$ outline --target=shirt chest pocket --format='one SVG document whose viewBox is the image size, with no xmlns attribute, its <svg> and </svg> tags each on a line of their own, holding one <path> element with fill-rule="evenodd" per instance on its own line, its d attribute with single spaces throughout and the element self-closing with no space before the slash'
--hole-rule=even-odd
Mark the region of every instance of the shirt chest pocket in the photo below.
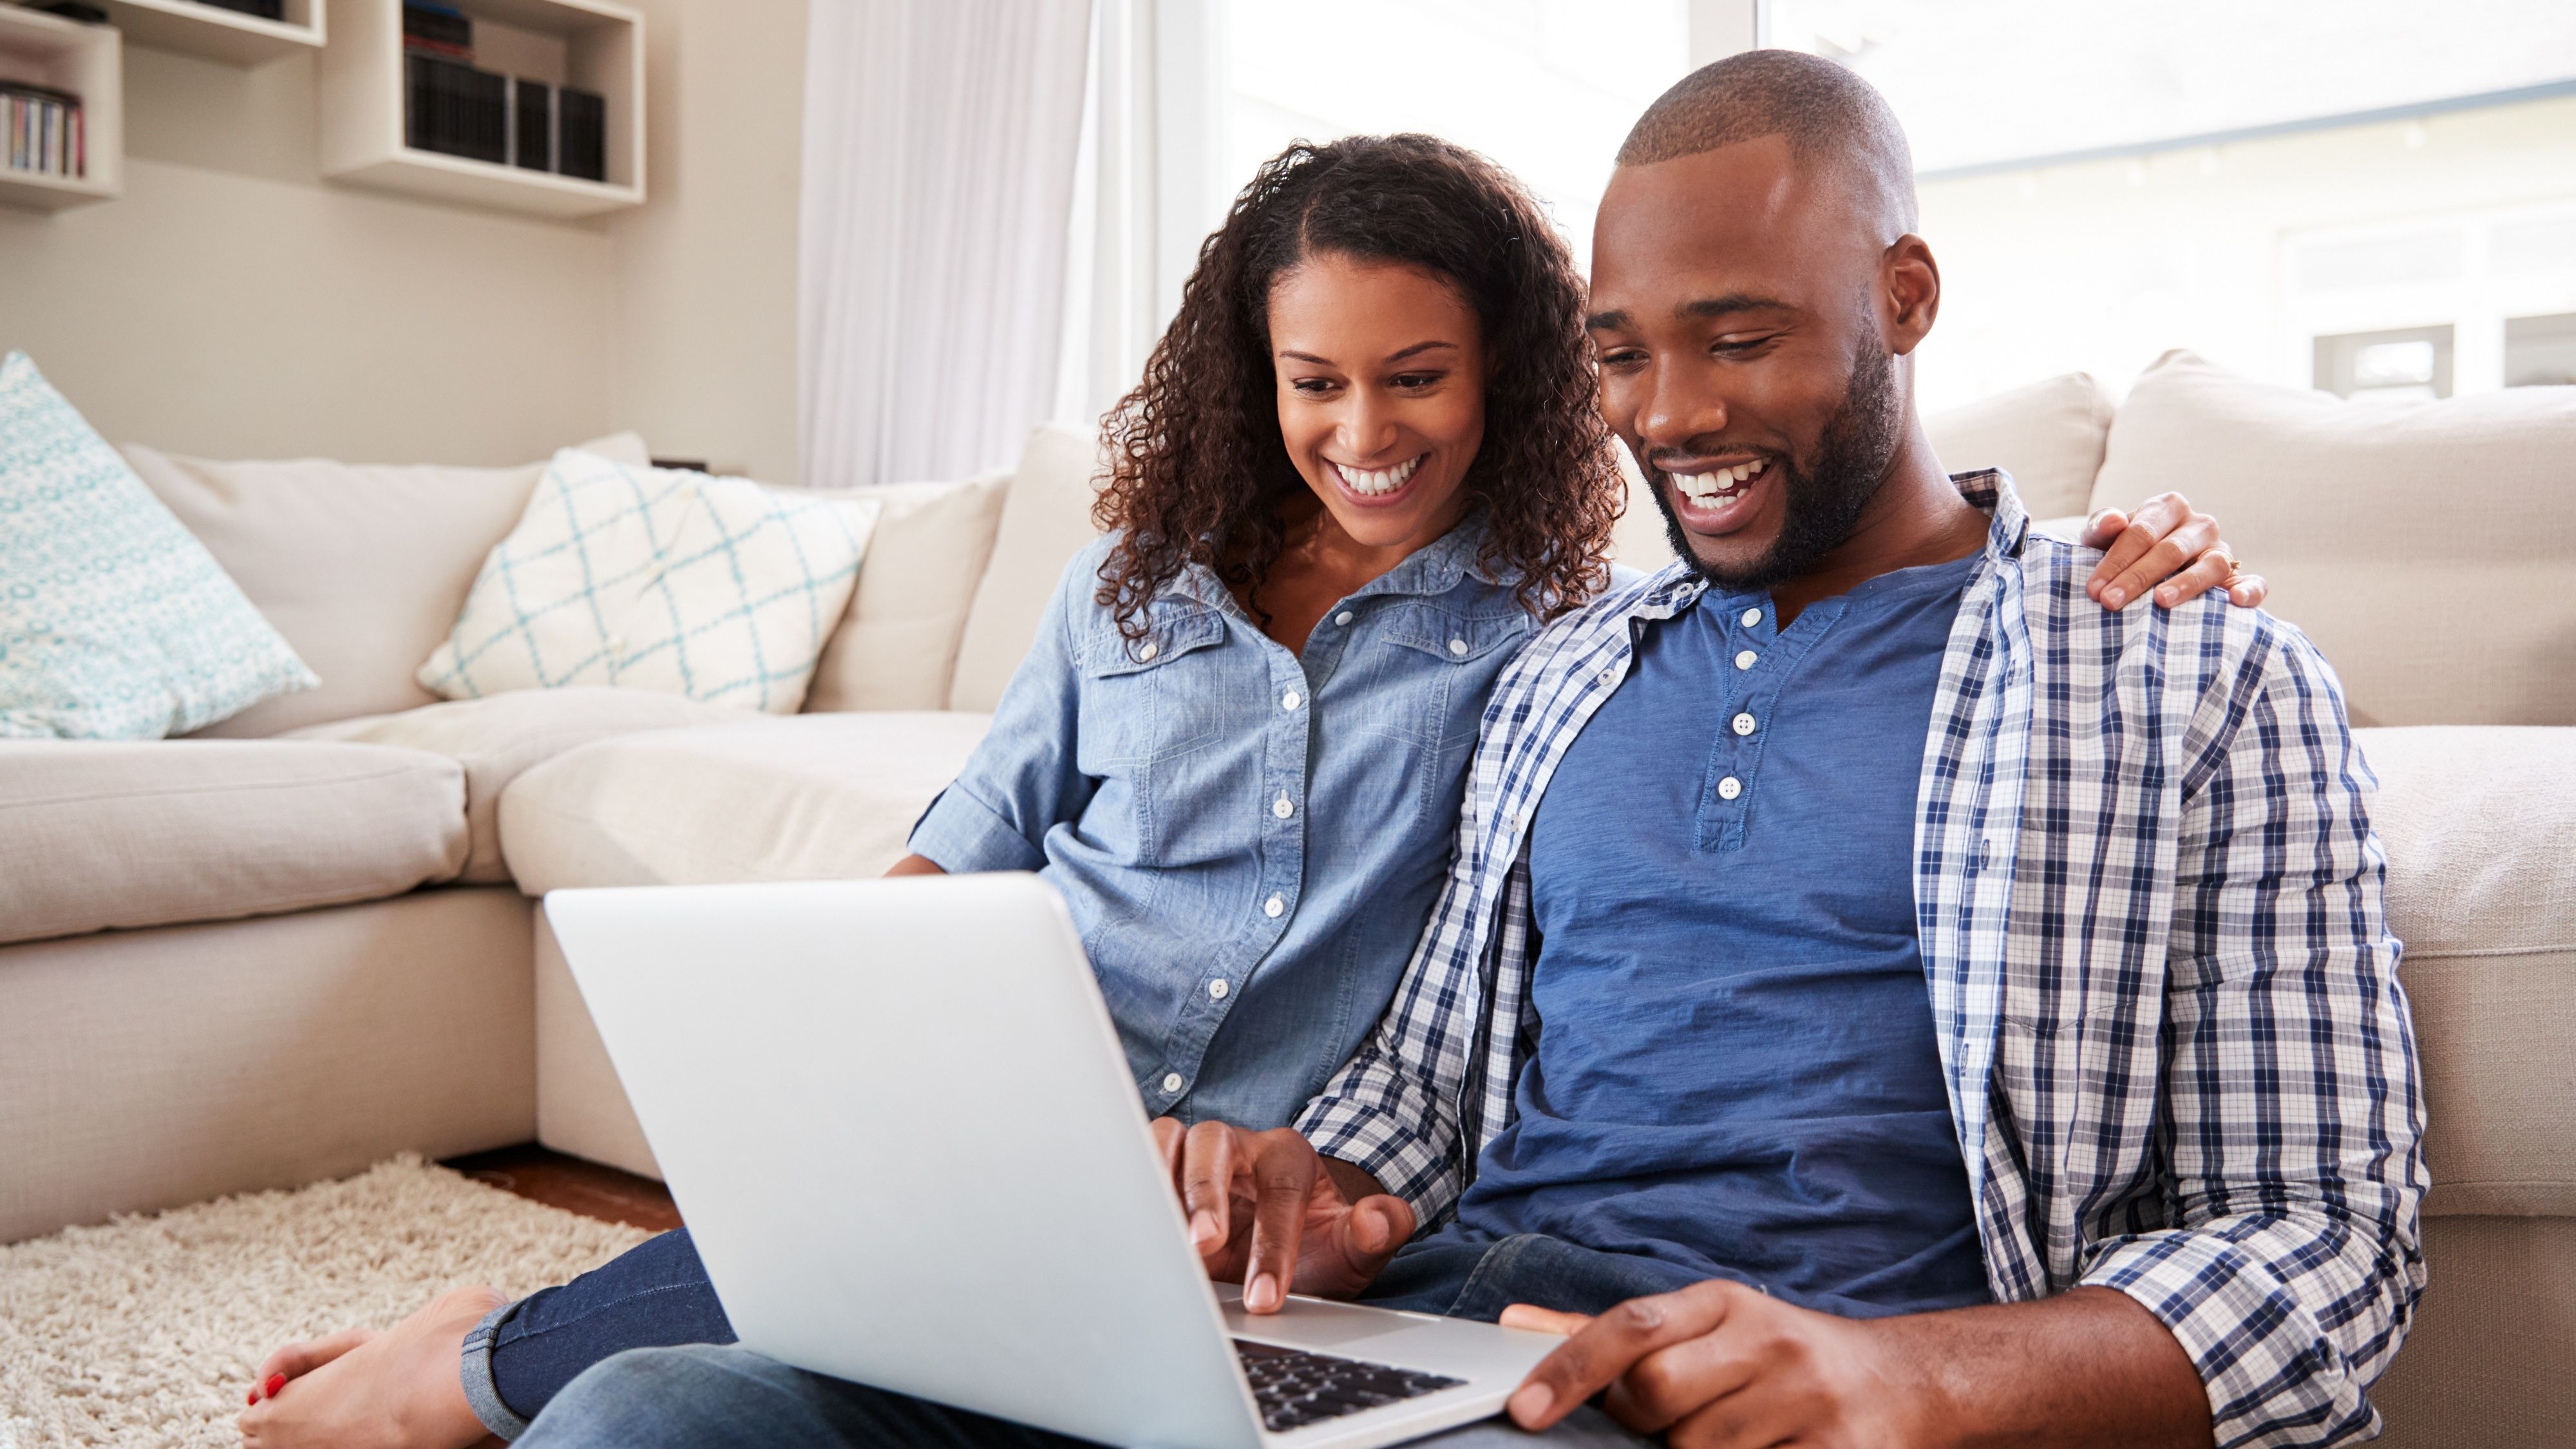
<svg viewBox="0 0 2576 1449">
<path fill-rule="evenodd" d="M 1364 645 L 1368 703 L 1357 726 L 1365 732 L 1394 736 L 1437 748 L 1473 740 L 1488 690 L 1509 650 L 1528 633 L 1526 621 L 1518 614 L 1492 618 L 1465 615 L 1427 603 L 1408 603 L 1383 609 Z"/>
<path fill-rule="evenodd" d="M 1115 767 L 1166 758 L 1192 749 L 1224 731 L 1228 692 L 1223 688 L 1226 624 L 1214 611 L 1157 612 L 1144 639 L 1131 641 L 1106 624 L 1085 644 L 1079 729 L 1081 765 L 1087 774 L 1110 774 Z"/>
</svg>

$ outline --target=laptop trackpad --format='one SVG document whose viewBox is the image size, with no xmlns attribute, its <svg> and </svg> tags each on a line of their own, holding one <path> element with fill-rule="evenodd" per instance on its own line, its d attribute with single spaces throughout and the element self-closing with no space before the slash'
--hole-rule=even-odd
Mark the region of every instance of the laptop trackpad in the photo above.
<svg viewBox="0 0 2576 1449">
<path fill-rule="evenodd" d="M 1292 1295 L 1278 1314 L 1253 1315 L 1242 1310 L 1238 1285 L 1216 1284 L 1228 1334 L 1289 1345 L 1323 1349 L 1416 1328 L 1426 1322 L 1446 1322 L 1438 1318 Z"/>
</svg>

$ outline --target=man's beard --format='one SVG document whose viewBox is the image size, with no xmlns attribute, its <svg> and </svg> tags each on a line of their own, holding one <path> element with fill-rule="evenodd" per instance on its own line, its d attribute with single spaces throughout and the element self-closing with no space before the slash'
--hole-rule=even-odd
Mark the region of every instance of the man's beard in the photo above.
<svg viewBox="0 0 2576 1449">
<path fill-rule="evenodd" d="M 1811 468 L 1801 469 L 1790 458 L 1774 456 L 1768 465 L 1780 472 L 1786 512 L 1780 534 L 1767 553 L 1738 567 L 1713 565 L 1696 557 L 1664 485 L 1651 490 L 1665 518 L 1674 552 L 1704 580 L 1732 593 L 1767 589 L 1804 574 L 1849 537 L 1866 505 L 1887 479 L 1904 416 L 1895 389 L 1893 360 L 1874 327 L 1856 354 L 1843 402 L 1822 429 Z"/>
</svg>

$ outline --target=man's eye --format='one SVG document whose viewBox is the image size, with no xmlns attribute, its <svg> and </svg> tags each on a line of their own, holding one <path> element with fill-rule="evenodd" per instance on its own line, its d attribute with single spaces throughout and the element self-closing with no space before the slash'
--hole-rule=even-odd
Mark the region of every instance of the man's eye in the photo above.
<svg viewBox="0 0 2576 1449">
<path fill-rule="evenodd" d="M 1769 336 L 1750 339 L 1739 339 L 1735 338 L 1721 339 L 1711 344 L 1711 352 L 1726 355 L 1744 355 L 1773 341 Z"/>
</svg>

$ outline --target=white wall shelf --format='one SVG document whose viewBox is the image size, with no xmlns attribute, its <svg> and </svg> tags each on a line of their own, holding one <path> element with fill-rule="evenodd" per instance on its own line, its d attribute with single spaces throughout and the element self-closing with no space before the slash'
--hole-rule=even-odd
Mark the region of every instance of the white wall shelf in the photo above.
<svg viewBox="0 0 2576 1449">
<path fill-rule="evenodd" d="M 582 217 L 641 205 L 645 198 L 644 33 L 642 15 L 608 0 L 455 0 L 477 24 L 477 67 L 595 92 L 606 100 L 606 181 L 593 181 L 418 149 L 407 144 L 401 0 L 334 0 L 331 41 L 321 58 L 322 173 L 353 184 L 491 208 L 565 218 Z"/>
<path fill-rule="evenodd" d="M 122 39 L 113 27 L 84 24 L 0 3 L 0 78 L 72 93 L 82 97 L 87 159 L 86 175 L 66 177 L 10 169 L 0 152 L 0 204 L 53 211 L 118 197 L 122 183 Z"/>
<path fill-rule="evenodd" d="M 116 24 L 135 44 L 193 54 L 246 67 L 321 48 L 326 43 L 325 0 L 284 0 L 284 18 L 278 22 L 194 0 L 100 0 Z"/>
</svg>

